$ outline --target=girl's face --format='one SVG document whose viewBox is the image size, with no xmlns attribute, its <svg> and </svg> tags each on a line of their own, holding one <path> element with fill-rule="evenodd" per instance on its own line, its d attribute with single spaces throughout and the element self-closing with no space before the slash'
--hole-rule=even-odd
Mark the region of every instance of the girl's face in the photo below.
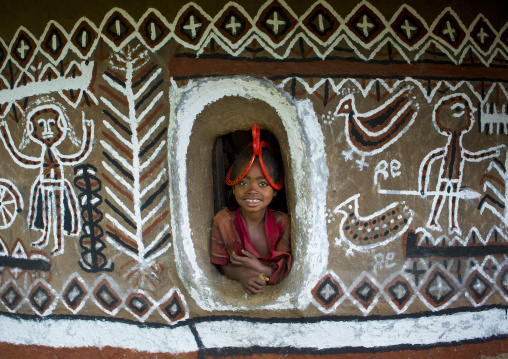
<svg viewBox="0 0 508 359">
<path fill-rule="evenodd" d="M 262 211 L 264 212 L 266 208 L 271 202 L 277 192 L 268 184 L 262 172 L 258 159 L 256 159 L 247 173 L 237 184 L 233 186 L 233 192 L 237 202 L 241 207 L 244 213 L 258 213 Z"/>
</svg>

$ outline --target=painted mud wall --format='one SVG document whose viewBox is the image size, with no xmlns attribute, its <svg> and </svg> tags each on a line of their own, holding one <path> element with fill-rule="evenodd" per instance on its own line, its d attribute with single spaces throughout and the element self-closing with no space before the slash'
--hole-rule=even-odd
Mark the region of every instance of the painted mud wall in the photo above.
<svg viewBox="0 0 508 359">
<path fill-rule="evenodd" d="M 426 4 L 411 2 L 381 6 L 368 2 L 299 2 L 269 1 L 253 5 L 241 2 L 125 4 L 50 10 L 43 6 L 7 5 L 0 33 L 0 341 L 13 351 L 59 348 L 110 347 L 171 355 L 328 354 L 377 352 L 437 349 L 437 355 L 449 348 L 484 343 L 480 353 L 508 335 L 506 315 L 508 296 L 507 168 L 508 104 L 508 25 L 505 4 Z M 217 138 L 235 131 L 248 131 L 254 123 L 271 132 L 279 142 L 283 160 L 288 211 L 292 219 L 293 270 L 283 283 L 266 288 L 261 295 L 246 297 L 238 283 L 225 279 L 209 261 L 209 237 L 214 208 L 214 144 Z M 506 350 L 498 345 L 492 355 Z"/>
</svg>

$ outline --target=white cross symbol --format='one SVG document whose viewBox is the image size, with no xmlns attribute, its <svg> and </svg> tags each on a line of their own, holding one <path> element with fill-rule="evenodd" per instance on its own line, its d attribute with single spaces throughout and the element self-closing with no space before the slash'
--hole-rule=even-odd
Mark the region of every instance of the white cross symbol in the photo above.
<svg viewBox="0 0 508 359">
<path fill-rule="evenodd" d="M 450 41 L 454 42 L 455 40 L 455 36 L 456 30 L 452 28 L 450 21 L 447 21 L 446 28 L 447 26 L 447 29 L 443 31 L 442 30 L 443 35 L 447 35 L 450 39 Z"/>
<path fill-rule="evenodd" d="M 189 20 L 189 24 L 184 26 L 183 28 L 186 30 L 190 30 L 191 32 L 191 37 L 194 39 L 197 35 L 197 29 L 201 27 L 202 25 L 202 23 L 195 23 L 194 15 L 191 15 Z"/>
<path fill-rule="evenodd" d="M 279 13 L 275 12 L 273 14 L 273 19 L 271 19 L 267 20 L 267 23 L 273 27 L 273 32 L 276 34 L 278 34 L 280 25 L 285 25 L 285 21 L 281 20 L 278 20 L 278 14 Z"/>
<path fill-rule="evenodd" d="M 368 19 L 367 15 L 364 15 L 363 17 L 363 21 L 362 23 L 358 22 L 356 25 L 359 29 L 363 31 L 364 36 L 367 37 L 369 36 L 369 29 L 373 27 L 374 27 L 374 25 L 368 21 Z"/>
<path fill-rule="evenodd" d="M 16 294 L 13 289 L 12 291 L 9 291 L 6 297 L 6 299 L 8 303 L 9 304 L 13 304 L 16 298 Z"/>
<path fill-rule="evenodd" d="M 412 37 L 412 31 L 418 29 L 415 27 L 411 26 L 408 20 L 406 19 L 403 26 L 400 28 L 406 32 L 406 37 L 409 39 L 413 38 Z"/>
<path fill-rule="evenodd" d="M 479 280 L 477 280 L 473 287 L 477 292 L 478 294 L 482 294 L 483 293 L 485 289 L 485 285 Z"/>
<path fill-rule="evenodd" d="M 19 46 L 17 50 L 23 60 L 24 60 L 26 56 L 26 52 L 29 50 L 29 46 L 26 44 L 24 40 L 21 40 L 20 46 Z"/>
<path fill-rule="evenodd" d="M 236 20 L 237 19 L 233 16 L 231 16 L 230 21 L 230 23 L 225 26 L 227 30 L 228 29 L 231 29 L 231 32 L 233 36 L 236 36 L 237 34 L 237 29 L 240 28 L 241 28 L 241 23 L 237 23 Z"/>
<path fill-rule="evenodd" d="M 333 295 L 336 293 L 333 289 L 330 284 L 327 284 L 321 291 L 321 295 L 327 300 Z"/>
<path fill-rule="evenodd" d="M 443 293 L 444 294 L 450 290 L 450 287 L 446 285 L 445 287 L 444 283 L 445 284 L 441 277 L 437 277 L 436 281 L 437 283 L 436 285 L 428 289 L 430 290 L 428 291 L 435 292 L 437 291 L 437 299 L 439 300 L 443 297 Z"/>
<path fill-rule="evenodd" d="M 484 31 L 483 27 L 481 27 L 480 30 L 480 32 L 475 36 L 480 40 L 481 44 L 484 44 L 487 37 L 488 39 L 489 35 L 489 34 Z"/>
<path fill-rule="evenodd" d="M 398 284 L 396 288 L 392 291 L 396 294 L 397 299 L 402 299 L 407 292 L 405 288 L 404 288 L 402 284 Z"/>
<path fill-rule="evenodd" d="M 38 307 L 42 307 L 42 306 L 48 297 L 46 294 L 41 291 L 40 290 L 34 298 L 34 301 L 40 306 Z"/>
</svg>

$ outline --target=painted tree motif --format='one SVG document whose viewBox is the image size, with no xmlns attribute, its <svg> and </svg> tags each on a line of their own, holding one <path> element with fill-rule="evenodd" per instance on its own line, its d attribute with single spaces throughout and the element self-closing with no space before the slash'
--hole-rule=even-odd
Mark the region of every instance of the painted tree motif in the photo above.
<svg viewBox="0 0 508 359">
<path fill-rule="evenodd" d="M 164 165 L 167 155 L 165 116 L 160 116 L 163 105 L 161 100 L 163 96 L 161 70 L 156 64 L 149 59 L 148 53 L 138 47 L 134 48 L 127 47 L 124 51 L 114 54 L 110 61 L 110 66 L 102 76 L 110 87 L 100 86 L 106 95 L 100 98 L 107 108 L 103 112 L 106 117 L 104 121 L 105 130 L 101 142 L 103 148 L 105 189 L 108 195 L 105 201 L 110 210 L 105 216 L 110 223 L 106 226 L 106 239 L 119 250 L 133 258 L 131 267 L 122 274 L 129 278 L 150 278 L 156 276 L 156 258 L 168 250 L 170 243 L 169 225 L 166 220 L 169 213 L 167 206 L 168 196 L 166 192 L 168 185 L 167 171 Z"/>
<path fill-rule="evenodd" d="M 508 173 L 507 169 L 508 161 L 508 156 L 507 154 L 504 165 L 499 159 L 494 159 L 489 165 L 488 169 L 489 173 L 485 173 L 482 177 L 481 182 L 485 193 L 480 202 L 478 208 L 483 215 L 484 209 L 488 209 L 502 221 L 504 226 L 508 226 Z"/>
</svg>

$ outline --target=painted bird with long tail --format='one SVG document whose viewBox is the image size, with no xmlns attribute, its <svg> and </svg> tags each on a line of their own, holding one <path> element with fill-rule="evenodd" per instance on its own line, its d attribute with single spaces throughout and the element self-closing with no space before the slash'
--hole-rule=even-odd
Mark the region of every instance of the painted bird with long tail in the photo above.
<svg viewBox="0 0 508 359">
<path fill-rule="evenodd" d="M 409 128 L 414 121 L 417 114 L 418 106 L 410 97 L 410 89 L 407 88 L 400 91 L 384 104 L 372 110 L 365 113 L 359 113 L 356 108 L 354 96 L 351 94 L 342 99 L 333 115 L 346 117 L 345 126 L 347 136 L 346 137 L 351 150 L 343 153 L 347 159 L 352 159 L 352 151 L 362 156 L 362 160 L 359 163 L 361 170 L 365 164 L 364 160 L 365 156 L 370 156 L 379 153 L 399 139 Z"/>
</svg>

